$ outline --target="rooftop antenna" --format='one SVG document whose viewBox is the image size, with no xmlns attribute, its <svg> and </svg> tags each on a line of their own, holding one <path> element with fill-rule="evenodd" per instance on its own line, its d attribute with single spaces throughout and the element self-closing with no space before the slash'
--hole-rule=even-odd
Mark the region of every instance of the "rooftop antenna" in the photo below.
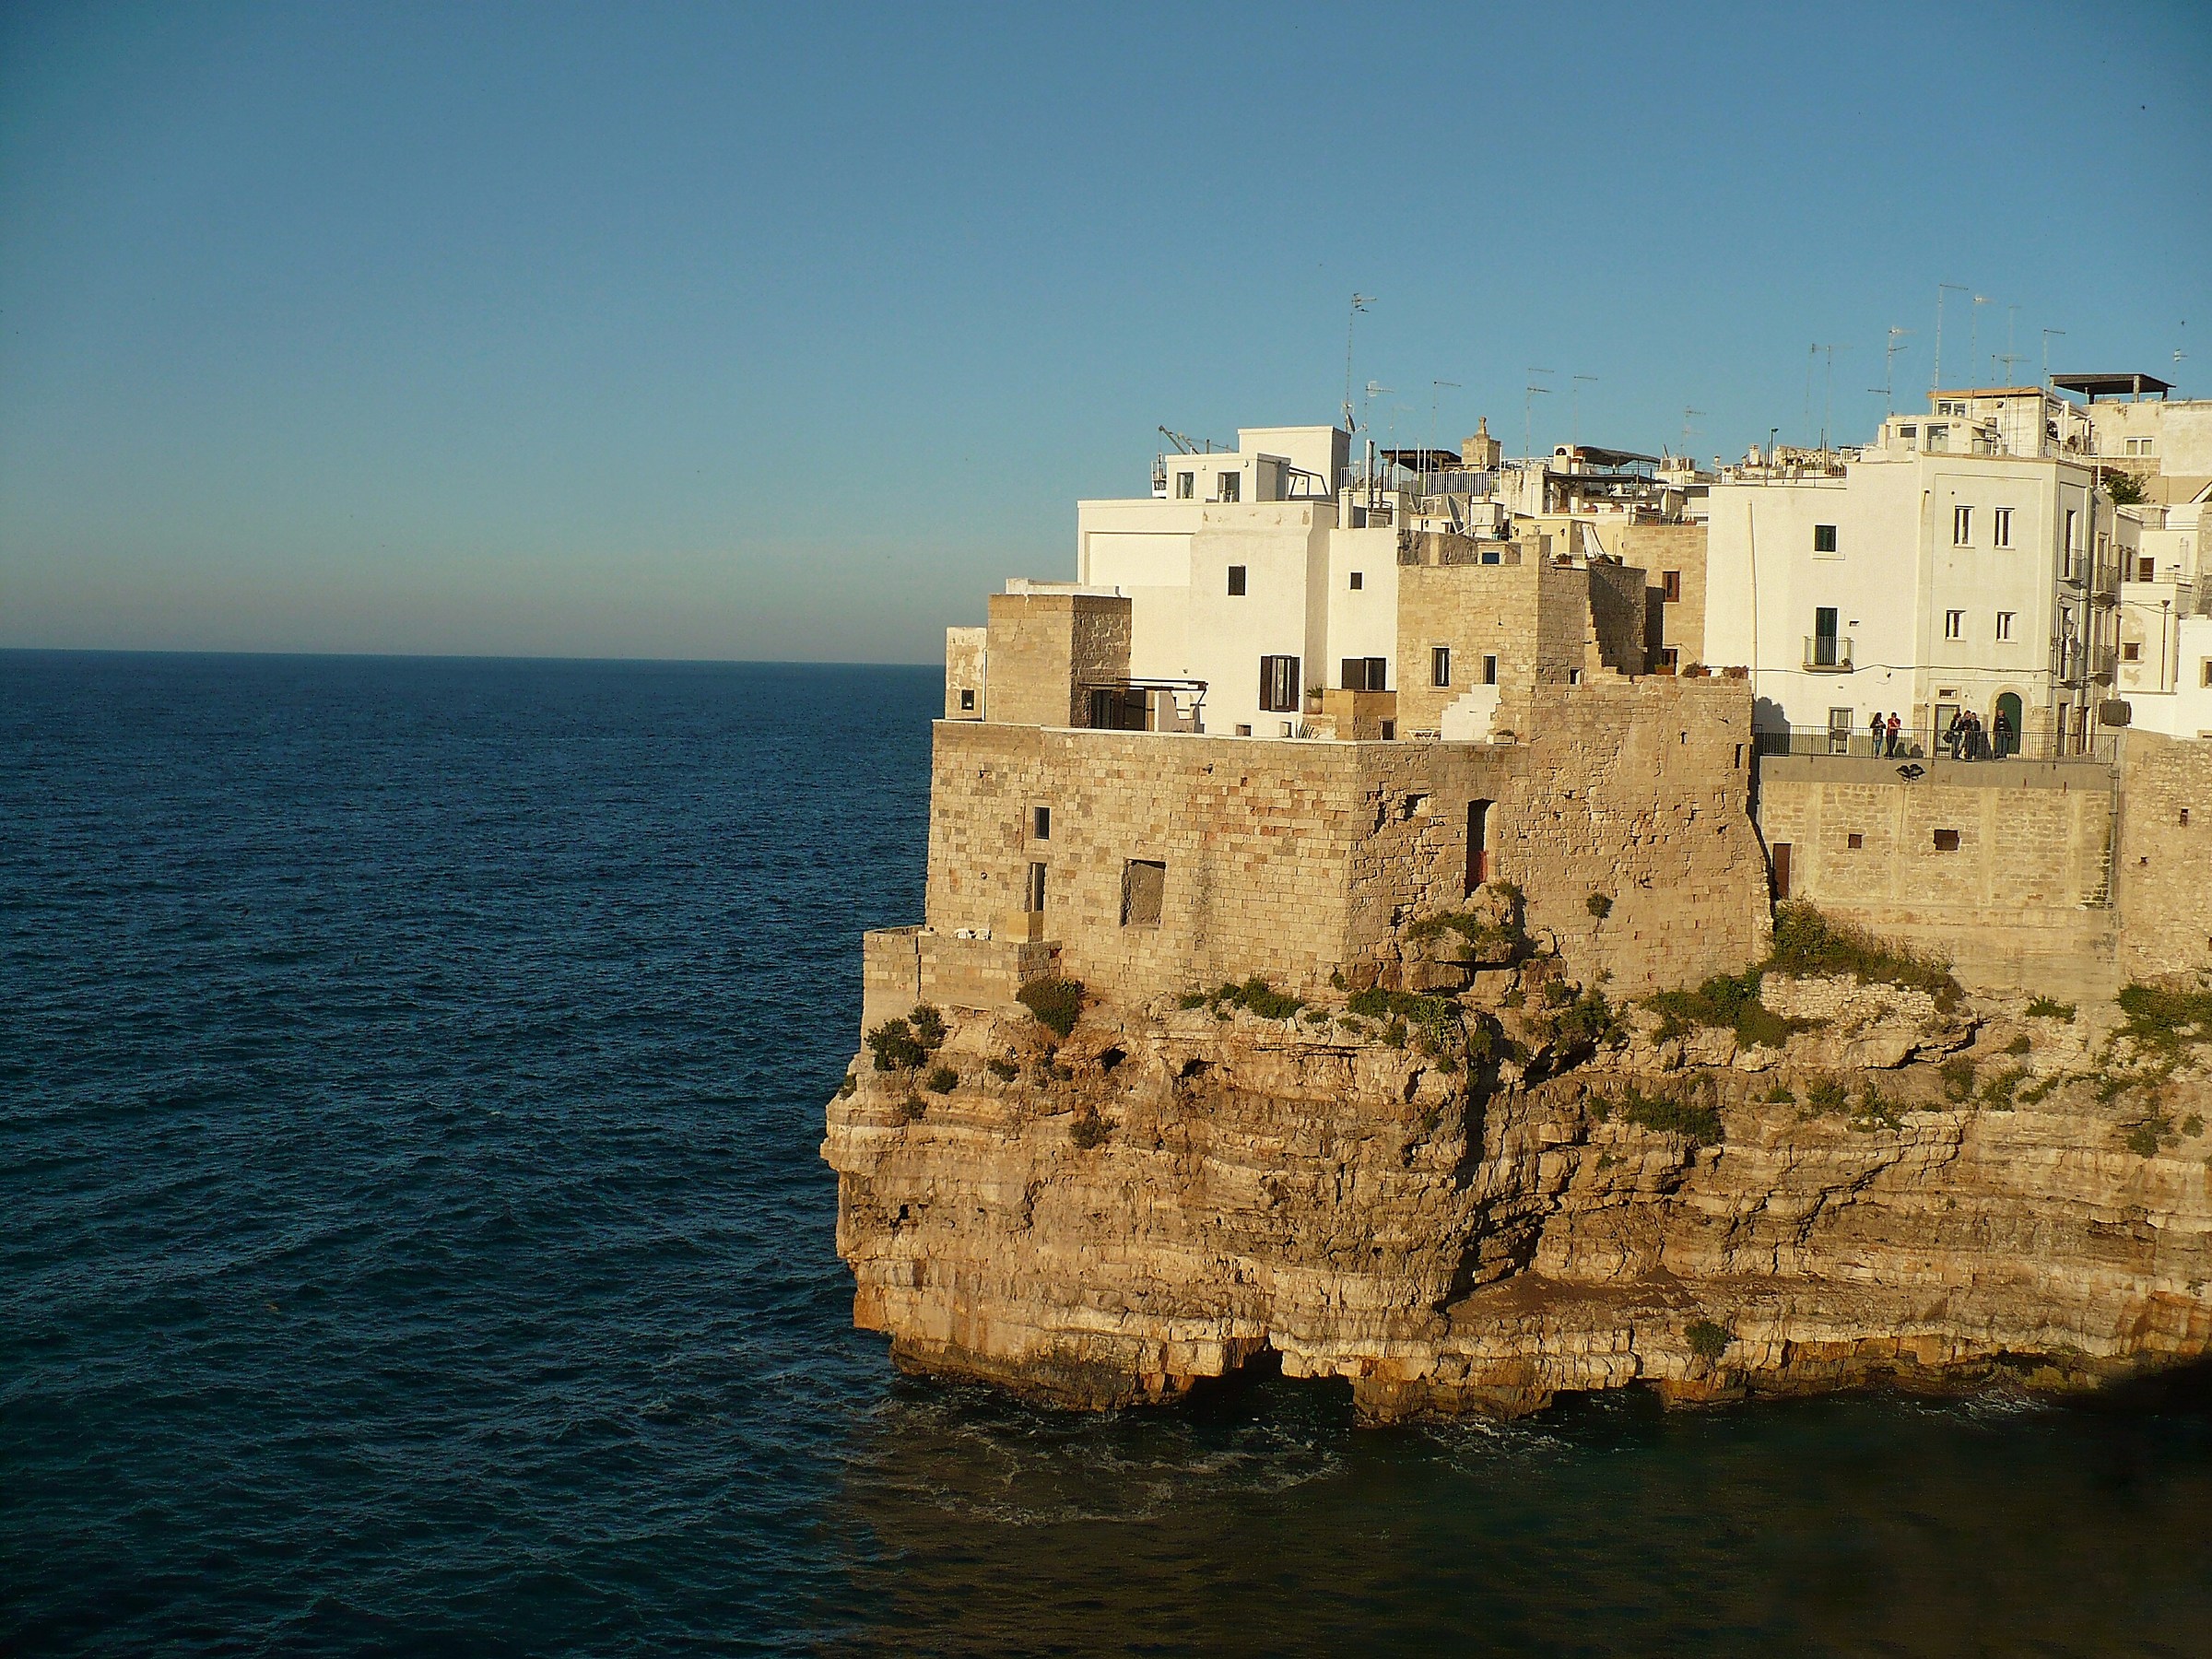
<svg viewBox="0 0 2212 1659">
<path fill-rule="evenodd" d="M 2018 359 L 2014 357 L 2015 338 L 2015 322 L 2019 306 L 2016 303 L 2007 305 L 2007 318 L 2006 352 L 2002 359 L 2006 365 L 2006 385 L 2011 384 L 2012 366 Z"/>
<path fill-rule="evenodd" d="M 1886 415 L 1894 414 L 1893 385 L 1893 358 L 1903 348 L 1900 343 L 1901 337 L 1909 335 L 1914 331 L 1892 325 L 1888 331 L 1888 342 L 1884 350 L 1885 383 L 1880 390 L 1885 396 Z"/>
<path fill-rule="evenodd" d="M 1839 349 L 1851 349 L 1849 343 L 1827 343 L 1816 348 L 1826 354 L 1826 369 L 1824 385 L 1824 406 L 1820 434 L 1820 450 L 1825 456 L 1829 447 L 1828 437 L 1832 407 L 1833 352 Z"/>
<path fill-rule="evenodd" d="M 1533 460 L 1533 395 L 1549 394 L 1550 388 L 1531 382 L 1524 388 L 1524 460 Z M 1552 370 L 1529 366 L 1526 371 L 1532 375 L 1557 373 Z"/>
<path fill-rule="evenodd" d="M 1579 447 L 1579 383 L 1583 382 L 1597 383 L 1599 377 L 1593 375 L 1578 374 L 1571 377 L 1573 382 L 1571 386 L 1571 444 Z"/>
<path fill-rule="evenodd" d="M 1347 323 L 1347 361 L 1344 402 L 1342 411 L 1347 432 L 1354 429 L 1354 413 L 1351 395 L 1352 379 L 1353 335 L 1357 315 L 1373 302 L 1373 297 L 1356 292 L 1351 297 Z"/>
<path fill-rule="evenodd" d="M 1438 412 L 1441 388 L 1460 389 L 1460 383 L 1441 380 L 1432 380 L 1432 403 L 1429 449 L 1424 452 L 1422 470 L 1424 475 L 1428 472 L 1434 451 Z"/>
<path fill-rule="evenodd" d="M 2025 354 L 2018 354 L 2009 350 L 2003 354 L 1993 354 L 1994 360 L 2004 365 L 2004 383 L 2009 387 L 2015 375 L 2017 363 L 2025 359 Z"/>
<path fill-rule="evenodd" d="M 1970 376 L 1978 372 L 1978 309 L 1983 305 L 1996 302 L 1991 298 L 1975 294 L 1970 308 Z"/>
<path fill-rule="evenodd" d="M 1939 283 L 1937 313 L 1935 342 L 1935 354 L 1930 390 L 1932 394 L 1941 388 L 1941 354 L 1945 296 L 1947 291 L 1972 292 L 1968 286 L 1952 283 Z"/>
<path fill-rule="evenodd" d="M 1804 424 L 1810 426 L 1810 394 L 1815 365 L 1822 349 L 1818 343 L 1813 343 L 1808 347 L 1808 354 L 1803 412 Z"/>
<path fill-rule="evenodd" d="M 2053 335 L 2065 336 L 2065 330 L 2045 327 L 2041 331 L 2042 377 L 2047 389 L 2050 382 L 2050 374 L 2048 359 L 2048 341 Z"/>
<path fill-rule="evenodd" d="M 1690 457 L 1690 441 L 1693 431 L 1691 422 L 1692 417 L 1702 417 L 1706 412 L 1685 406 L 1683 412 L 1682 439 L 1682 455 L 1695 472 L 1695 463 Z"/>
<path fill-rule="evenodd" d="M 1197 442 L 1182 434 L 1166 428 L 1163 423 L 1157 429 L 1175 445 L 1178 453 L 1186 455 L 1199 453 Z"/>
</svg>

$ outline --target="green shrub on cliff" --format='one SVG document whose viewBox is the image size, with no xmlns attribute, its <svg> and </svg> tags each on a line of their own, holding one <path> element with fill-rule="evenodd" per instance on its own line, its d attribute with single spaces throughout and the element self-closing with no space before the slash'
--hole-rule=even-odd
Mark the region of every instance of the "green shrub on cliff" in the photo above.
<svg viewBox="0 0 2212 1659">
<path fill-rule="evenodd" d="M 956 1069 L 948 1065 L 938 1065 L 929 1073 L 924 1085 L 930 1091 L 940 1094 L 949 1094 L 959 1086 L 959 1075 Z"/>
<path fill-rule="evenodd" d="M 1958 1006 L 1965 993 L 1946 964 L 1827 917 L 1807 901 L 1786 901 L 1775 906 L 1772 951 L 1765 967 L 1795 977 L 1854 977 L 1862 983 L 1888 983 L 1930 994 L 1938 1010 L 1948 1014 Z"/>
<path fill-rule="evenodd" d="M 1947 1100 L 1955 1103 L 1964 1103 L 1972 1098 L 1976 1077 L 1976 1066 L 1971 1059 L 1961 1056 L 1944 1063 L 1940 1073 L 1944 1096 Z"/>
<path fill-rule="evenodd" d="M 1079 981 L 1069 979 L 1042 979 L 1029 982 L 1018 990 L 1018 998 L 1039 1021 L 1064 1039 L 1072 1032 L 1084 1006 L 1084 987 Z"/>
<path fill-rule="evenodd" d="M 894 1018 L 882 1023 L 866 1033 L 865 1041 L 872 1053 L 874 1068 L 880 1073 L 911 1070 L 925 1062 L 929 1052 L 917 1038 L 905 1018 Z"/>
<path fill-rule="evenodd" d="M 2059 1002 L 2050 997 L 2039 994 L 2030 1001 L 2025 1012 L 2029 1018 L 2048 1018 L 2069 1022 L 2076 1018 L 2077 1008 L 2076 1004 Z"/>
<path fill-rule="evenodd" d="M 1717 1362 L 1723 1356 L 1733 1336 L 1726 1327 L 1711 1320 L 1700 1319 L 1688 1325 L 1685 1334 L 1693 1355 L 1709 1364 Z"/>
<path fill-rule="evenodd" d="M 1070 1140 L 1078 1149 L 1088 1150 L 1101 1144 L 1107 1137 L 1106 1126 L 1094 1108 L 1086 1105 L 1075 1115 L 1070 1127 Z"/>
<path fill-rule="evenodd" d="M 2133 982 L 2120 992 L 2116 1000 L 2128 1021 L 2118 1033 L 2134 1039 L 2138 1045 L 2176 1054 L 2186 1045 L 2212 1041 L 2212 990 L 2177 991 Z"/>
<path fill-rule="evenodd" d="M 1632 1085 L 1615 1108 L 1626 1121 L 1652 1131 L 1681 1135 L 1698 1147 L 1721 1144 L 1724 1129 L 1715 1106 L 1672 1094 L 1647 1096 Z"/>
<path fill-rule="evenodd" d="M 1656 1037 L 1659 1041 L 1680 1036 L 1698 1027 L 1732 1028 L 1741 1045 L 1782 1048 L 1794 1031 L 1808 1029 L 1816 1022 L 1785 1018 L 1768 1008 L 1759 996 L 1764 969 L 1756 967 L 1739 975 L 1715 975 L 1694 990 L 1664 991 L 1647 999 L 1646 1006 L 1663 1017 Z"/>
</svg>

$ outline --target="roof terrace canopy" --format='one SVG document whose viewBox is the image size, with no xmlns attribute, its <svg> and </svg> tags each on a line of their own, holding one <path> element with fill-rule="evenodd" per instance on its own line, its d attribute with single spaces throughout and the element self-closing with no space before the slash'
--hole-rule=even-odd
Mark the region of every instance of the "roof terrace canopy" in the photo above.
<svg viewBox="0 0 2212 1659">
<path fill-rule="evenodd" d="M 2132 395 L 2138 398 L 2149 392 L 2162 398 L 2171 390 L 2171 384 L 2154 376 L 2138 372 L 2056 375 L 2052 377 L 2052 384 L 2060 389 L 2078 393 L 2094 401 L 2100 396 Z"/>
</svg>

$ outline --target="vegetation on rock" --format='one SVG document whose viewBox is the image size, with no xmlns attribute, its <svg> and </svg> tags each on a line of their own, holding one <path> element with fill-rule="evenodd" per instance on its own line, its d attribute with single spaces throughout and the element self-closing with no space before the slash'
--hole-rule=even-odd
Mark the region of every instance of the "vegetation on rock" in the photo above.
<svg viewBox="0 0 2212 1659">
<path fill-rule="evenodd" d="M 1041 979 L 1024 984 L 1018 993 L 1018 998 L 1041 1024 L 1062 1038 L 1067 1037 L 1073 1030 L 1084 1006 L 1085 989 L 1081 982 L 1070 979 Z"/>
</svg>

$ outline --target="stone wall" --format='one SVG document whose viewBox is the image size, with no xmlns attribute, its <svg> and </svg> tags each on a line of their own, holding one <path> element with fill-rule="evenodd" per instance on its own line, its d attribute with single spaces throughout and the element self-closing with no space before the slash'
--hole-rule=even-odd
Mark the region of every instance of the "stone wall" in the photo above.
<svg viewBox="0 0 2212 1659">
<path fill-rule="evenodd" d="M 2120 962 L 2125 978 L 2194 983 L 2198 971 L 2212 970 L 2212 743 L 2133 731 L 2124 739 L 2121 828 L 2115 877 L 2122 919 Z"/>
<path fill-rule="evenodd" d="M 987 717 L 985 697 L 987 629 L 973 627 L 948 627 L 947 630 L 945 719 L 951 720 L 981 720 Z"/>
<path fill-rule="evenodd" d="M 1596 671 L 1606 661 L 1592 618 L 1590 571 L 1512 548 L 1516 562 L 1489 565 L 1456 561 L 1404 565 L 1398 572 L 1399 618 L 1397 674 L 1400 735 L 1441 730 L 1443 710 L 1481 682 L 1483 657 L 1496 656 L 1500 696 L 1525 699 L 1538 683 L 1569 684 L 1577 675 Z M 1614 654 L 1623 659 L 1641 649 L 1637 625 L 1628 624 L 1608 630 Z M 1441 645 L 1452 652 L 1452 685 L 1434 686 L 1431 652 Z"/>
<path fill-rule="evenodd" d="M 2115 988 L 2117 917 L 2106 901 L 2115 796 L 2110 771 L 2087 764 L 1919 762 L 1925 775 L 1905 782 L 1893 761 L 1823 757 L 1770 757 L 1760 763 L 1759 819 L 1766 842 L 1777 858 L 1788 848 L 1789 897 L 1809 900 L 1830 914 L 1948 959 L 1961 982 L 1975 989 L 2046 991 L 2055 995 L 2105 997 Z"/>
<path fill-rule="evenodd" d="M 1670 571 L 1679 573 L 1679 598 L 1672 603 L 1662 600 L 1659 646 L 1676 650 L 1678 668 L 1705 662 L 1704 632 L 1707 527 L 1703 524 L 1633 524 L 1620 531 L 1618 551 L 1627 565 L 1644 569 L 1652 591 L 1664 593 L 1664 574 Z"/>
<path fill-rule="evenodd" d="M 1586 574 L 1590 628 L 1596 661 L 1585 665 L 1586 674 L 1605 668 L 1625 675 L 1645 674 L 1652 665 L 1647 647 L 1646 571 L 1630 565 L 1601 562 L 1588 565 Z"/>
<path fill-rule="evenodd" d="M 1029 981 L 1050 976 L 1056 971 L 1057 951 L 1046 943 L 1027 940 L 966 938 L 917 927 L 871 931 L 863 935 L 863 1033 L 888 1019 L 906 1015 L 919 1004 L 1003 1014 L 1022 1012 L 1013 993 Z"/>
<path fill-rule="evenodd" d="M 1131 601 L 1123 597 L 1060 592 L 994 594 L 988 597 L 988 633 L 984 658 L 987 718 L 995 723 L 1049 726 L 1079 725 L 1088 716 L 1083 681 L 1127 677 L 1131 634 Z"/>
<path fill-rule="evenodd" d="M 1287 989 L 1312 989 L 1339 969 L 1394 962 L 1396 931 L 1417 915 L 1465 906 L 1471 802 L 1484 802 L 1491 877 L 1522 887 L 1531 933 L 1559 949 L 1579 978 L 1606 973 L 1628 994 L 1740 969 L 1766 948 L 1765 868 L 1747 812 L 1750 698 L 1738 682 L 1653 680 L 1531 690 L 1512 712 L 1536 736 L 1520 744 L 1327 743 L 947 724 L 936 727 L 926 915 L 934 933 L 1005 928 L 1020 905 L 1030 863 L 1046 866 L 1042 938 L 1061 947 L 1064 971 L 1127 997 L 1264 973 Z M 1159 923 L 1124 924 L 1131 861 L 1165 866 Z M 1036 806 L 1050 807 L 1049 837 L 1034 836 Z"/>
</svg>

